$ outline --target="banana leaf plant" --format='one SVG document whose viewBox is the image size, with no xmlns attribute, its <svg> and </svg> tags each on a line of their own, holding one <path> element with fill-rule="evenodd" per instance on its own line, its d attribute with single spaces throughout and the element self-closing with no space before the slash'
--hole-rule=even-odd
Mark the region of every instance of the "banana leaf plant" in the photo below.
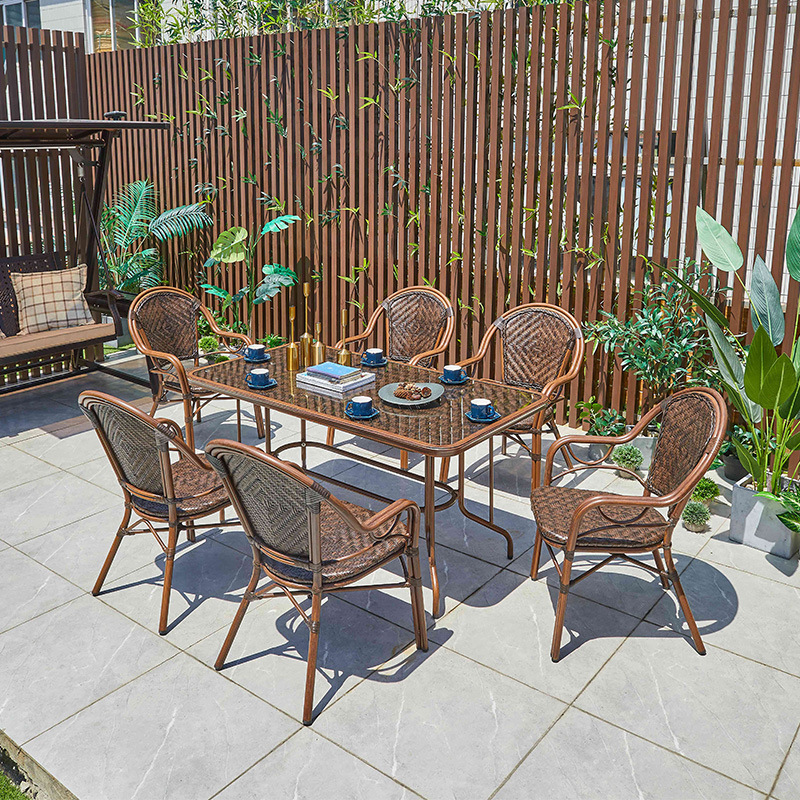
<svg viewBox="0 0 800 800">
<path fill-rule="evenodd" d="M 735 240 L 721 224 L 699 207 L 696 213 L 698 239 L 705 255 L 717 270 L 731 273 L 742 286 L 749 300 L 754 334 L 749 347 L 741 342 L 720 310 L 689 285 L 684 286 L 704 313 L 714 355 L 726 393 L 750 434 L 748 447 L 735 438 L 734 443 L 740 460 L 751 475 L 757 491 L 782 503 L 787 511 L 779 516 L 787 527 L 800 531 L 800 508 L 792 492 L 785 490 L 784 484 L 790 458 L 800 447 L 800 345 L 798 341 L 799 307 L 789 330 L 786 324 L 780 293 L 771 272 L 760 256 L 756 257 L 748 285 L 746 279 L 743 255 Z M 786 268 L 792 280 L 800 281 L 800 210 L 797 211 L 788 236 L 786 250 Z M 663 271 L 680 282 L 680 276 L 666 266 Z M 777 352 L 786 339 L 785 353 Z M 795 478 L 796 468 L 789 477 Z"/>
<path fill-rule="evenodd" d="M 214 284 L 204 283 L 200 285 L 206 292 L 222 299 L 222 313 L 230 309 L 233 320 L 232 329 L 253 335 L 256 306 L 274 298 L 282 288 L 296 284 L 298 279 L 295 271 L 277 264 L 265 264 L 258 273 L 255 263 L 255 250 L 265 235 L 282 231 L 301 219 L 294 215 L 282 215 L 266 222 L 258 233 L 250 234 L 245 228 L 236 227 L 223 231 L 218 237 L 204 266 L 208 268 L 214 267 L 219 275 L 223 266 L 244 262 L 246 284 L 234 293 Z M 240 312 L 241 302 L 244 302 L 244 317 Z"/>
<path fill-rule="evenodd" d="M 100 223 L 100 237 L 107 268 L 101 275 L 103 287 L 134 294 L 163 282 L 164 264 L 158 248 L 158 243 L 181 237 L 211 225 L 214 219 L 205 212 L 202 202 L 181 206 L 159 212 L 155 188 L 152 182 L 145 180 L 130 183 L 122 187 L 115 195 L 112 202 L 103 208 Z"/>
</svg>

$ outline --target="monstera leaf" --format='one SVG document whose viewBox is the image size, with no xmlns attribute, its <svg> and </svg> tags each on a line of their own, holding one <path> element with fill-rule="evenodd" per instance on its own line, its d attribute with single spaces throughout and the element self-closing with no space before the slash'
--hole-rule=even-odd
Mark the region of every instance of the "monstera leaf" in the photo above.
<svg viewBox="0 0 800 800">
<path fill-rule="evenodd" d="M 264 277 L 257 287 L 254 303 L 259 304 L 263 303 L 277 295 L 283 287 L 290 286 L 296 284 L 298 280 L 296 273 L 291 269 L 275 264 L 271 264 L 263 266 L 262 270 Z"/>
<path fill-rule="evenodd" d="M 279 232 L 286 229 L 295 222 L 300 221 L 300 217 L 295 215 L 283 215 L 267 222 L 263 227 L 261 233 L 263 234 Z"/>
<path fill-rule="evenodd" d="M 246 255 L 246 242 L 248 235 L 246 228 L 235 227 L 222 232 L 218 237 L 211 250 L 211 258 L 218 262 L 227 263 L 236 263 L 244 260 Z"/>
</svg>

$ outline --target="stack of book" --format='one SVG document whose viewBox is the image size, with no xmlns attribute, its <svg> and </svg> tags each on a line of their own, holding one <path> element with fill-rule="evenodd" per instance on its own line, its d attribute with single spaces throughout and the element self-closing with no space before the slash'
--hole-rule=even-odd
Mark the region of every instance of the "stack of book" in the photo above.
<svg viewBox="0 0 800 800">
<path fill-rule="evenodd" d="M 296 382 L 299 388 L 338 398 L 342 398 L 347 393 L 357 389 L 366 387 L 375 382 L 375 373 L 363 371 L 359 368 L 341 365 L 333 362 L 324 362 L 318 365 L 310 366 L 303 372 L 297 373 Z"/>
</svg>

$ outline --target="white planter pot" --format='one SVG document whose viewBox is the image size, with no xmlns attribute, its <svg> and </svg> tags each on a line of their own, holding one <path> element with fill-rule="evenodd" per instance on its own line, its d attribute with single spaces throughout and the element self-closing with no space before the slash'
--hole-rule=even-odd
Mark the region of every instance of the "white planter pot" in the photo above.
<svg viewBox="0 0 800 800">
<path fill-rule="evenodd" d="M 782 558 L 790 558 L 797 552 L 800 545 L 800 534 L 793 532 L 786 527 L 777 516 L 785 510 L 782 505 L 771 499 L 757 496 L 754 490 L 746 486 L 751 480 L 749 474 L 733 485 L 732 494 L 731 521 L 729 539 Z"/>
</svg>

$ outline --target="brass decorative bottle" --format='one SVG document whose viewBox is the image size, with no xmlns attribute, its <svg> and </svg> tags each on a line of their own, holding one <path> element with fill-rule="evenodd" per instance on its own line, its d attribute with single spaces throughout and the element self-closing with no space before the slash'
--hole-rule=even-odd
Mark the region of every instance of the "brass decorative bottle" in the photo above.
<svg viewBox="0 0 800 800">
<path fill-rule="evenodd" d="M 287 347 L 286 356 L 286 367 L 288 371 L 297 371 L 300 367 L 300 349 L 298 345 L 294 340 L 294 326 L 296 315 L 296 308 L 293 304 L 289 309 L 290 331 L 290 337 L 291 341 Z"/>
<path fill-rule="evenodd" d="M 313 339 L 309 329 L 309 312 L 308 307 L 311 290 L 311 286 L 310 282 L 303 283 L 303 292 L 305 300 L 305 332 L 300 338 L 301 366 L 306 367 L 313 363 L 312 359 Z"/>
<path fill-rule="evenodd" d="M 326 350 L 325 345 L 321 342 L 322 322 L 317 321 L 315 326 L 316 334 L 316 338 L 312 347 L 312 359 L 311 363 L 315 365 L 323 363 L 326 359 Z"/>
<path fill-rule="evenodd" d="M 337 363 L 347 366 L 352 366 L 352 354 L 347 348 L 343 340 L 347 337 L 348 314 L 347 308 L 343 308 L 341 314 L 342 336 L 342 346 L 337 355 Z"/>
</svg>

